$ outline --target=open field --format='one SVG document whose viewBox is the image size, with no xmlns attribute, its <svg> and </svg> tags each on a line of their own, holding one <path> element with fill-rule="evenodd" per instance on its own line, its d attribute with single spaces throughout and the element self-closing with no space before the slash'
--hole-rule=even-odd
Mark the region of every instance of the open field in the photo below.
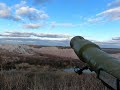
<svg viewBox="0 0 120 90">
<path fill-rule="evenodd" d="M 10 45 L 0 45 L 0 71 L 0 90 L 110 90 L 102 84 L 100 80 L 97 79 L 95 74 L 87 74 L 77 75 L 76 73 L 70 72 L 66 72 L 62 69 L 67 68 L 68 68 L 76 66 L 82 67 L 84 64 L 81 60 L 79 60 L 72 49 L 68 47 L 45 47 L 32 45 L 28 46 L 24 45 L 14 45 L 16 46 Z M 120 49 L 102 49 L 105 51 L 109 53 L 115 57 L 119 58 L 120 56 Z"/>
<path fill-rule="evenodd" d="M 91 75 L 85 74 L 80 75 L 80 76 L 74 73 L 67 73 L 60 71 L 53 71 L 49 72 L 51 71 L 46 71 L 42 72 L 42 71 L 37 72 L 33 72 L 19 71 L 20 72 L 16 71 L 9 71 L 7 72 L 5 71 L 1 73 L 0 78 L 1 79 L 0 86 L 1 90 L 110 90 L 102 84 L 99 80 L 97 80 L 95 75 Z"/>
</svg>

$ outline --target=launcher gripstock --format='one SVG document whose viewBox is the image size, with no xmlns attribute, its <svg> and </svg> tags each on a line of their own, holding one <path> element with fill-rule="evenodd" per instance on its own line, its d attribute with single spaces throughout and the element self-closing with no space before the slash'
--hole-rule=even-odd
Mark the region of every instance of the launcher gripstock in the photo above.
<svg viewBox="0 0 120 90">
<path fill-rule="evenodd" d="M 73 38 L 72 39 L 70 43 L 71 46 L 74 50 L 77 55 L 80 59 L 81 60 L 87 64 L 88 65 L 77 71 L 79 75 L 80 74 L 81 74 L 84 69 L 89 69 L 95 71 L 95 74 L 96 72 L 98 78 L 106 85 L 111 88 L 115 90 L 120 90 L 120 60 L 118 60 L 118 59 L 111 56 L 105 52 L 101 50 L 101 48 L 97 45 L 87 40 L 80 36 L 77 36 Z"/>
</svg>

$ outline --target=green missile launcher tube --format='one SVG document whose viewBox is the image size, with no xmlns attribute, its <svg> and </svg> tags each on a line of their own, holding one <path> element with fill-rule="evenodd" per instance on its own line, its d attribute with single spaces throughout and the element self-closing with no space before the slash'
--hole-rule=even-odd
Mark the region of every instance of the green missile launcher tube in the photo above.
<svg viewBox="0 0 120 90">
<path fill-rule="evenodd" d="M 87 63 L 87 65 L 95 71 L 98 76 L 99 79 L 104 79 L 101 81 L 103 81 L 116 90 L 120 90 L 120 80 L 119 82 L 120 78 L 120 60 L 114 57 L 113 57 L 105 52 L 101 50 L 101 48 L 97 45 L 92 42 L 87 40 L 80 36 L 77 36 L 73 38 L 72 39 L 70 43 L 71 48 L 73 48 L 75 52 L 80 59 L 81 60 L 86 63 Z M 110 82 L 108 79 L 109 78 L 113 80 L 113 81 Z M 115 83 L 114 85 L 110 85 L 114 83 Z"/>
</svg>

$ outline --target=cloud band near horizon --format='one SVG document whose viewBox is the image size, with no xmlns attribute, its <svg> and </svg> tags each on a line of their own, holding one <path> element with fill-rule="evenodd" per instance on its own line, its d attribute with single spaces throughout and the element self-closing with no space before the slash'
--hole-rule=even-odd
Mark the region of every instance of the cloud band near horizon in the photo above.
<svg viewBox="0 0 120 90">
<path fill-rule="evenodd" d="M 68 35 L 64 34 L 52 34 L 38 33 L 28 32 L 30 33 L 26 32 L 6 32 L 4 33 L 0 33 L 0 40 L 1 40 L 0 44 L 32 44 L 50 46 L 70 46 L 70 41 L 73 36 Z M 101 42 L 97 41 L 89 40 L 97 44 L 101 47 L 104 48 L 102 47 L 107 48 L 120 48 L 120 37 L 114 37 L 110 40 Z"/>
</svg>

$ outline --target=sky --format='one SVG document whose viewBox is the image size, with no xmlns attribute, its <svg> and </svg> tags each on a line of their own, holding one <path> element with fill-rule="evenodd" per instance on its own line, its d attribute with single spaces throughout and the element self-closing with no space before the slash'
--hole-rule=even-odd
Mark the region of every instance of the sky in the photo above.
<svg viewBox="0 0 120 90">
<path fill-rule="evenodd" d="M 109 47 L 120 48 L 120 0 L 11 0 L 0 0 L 0 43 L 2 44 L 6 43 L 13 44 L 31 44 L 44 45 L 48 45 L 53 46 L 51 45 L 60 46 L 69 46 L 70 39 L 75 36 L 82 36 L 87 39 L 94 42 L 102 47 Z"/>
</svg>

